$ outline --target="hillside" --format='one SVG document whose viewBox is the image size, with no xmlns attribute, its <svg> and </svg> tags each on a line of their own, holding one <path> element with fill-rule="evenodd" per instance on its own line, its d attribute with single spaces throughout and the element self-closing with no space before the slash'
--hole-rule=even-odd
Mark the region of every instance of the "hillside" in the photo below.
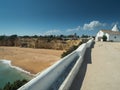
<svg viewBox="0 0 120 90">
<path fill-rule="evenodd" d="M 66 50 L 73 46 L 73 45 L 77 45 L 82 41 L 78 39 L 63 39 L 59 37 L 49 37 L 51 36 L 45 37 L 36 37 L 38 36 L 34 37 L 36 36 L 32 37 L 26 36 L 22 37 L 15 35 L 11 35 L 13 36 L 0 36 L 0 46 L 14 46 L 19 47 L 32 48 L 36 48 L 49 49 L 62 50 Z"/>
</svg>

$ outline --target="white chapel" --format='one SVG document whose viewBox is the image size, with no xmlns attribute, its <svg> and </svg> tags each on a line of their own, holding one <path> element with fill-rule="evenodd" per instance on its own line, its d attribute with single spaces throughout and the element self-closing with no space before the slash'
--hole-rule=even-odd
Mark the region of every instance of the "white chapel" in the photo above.
<svg viewBox="0 0 120 90">
<path fill-rule="evenodd" d="M 118 26 L 119 25 L 114 25 L 112 29 L 113 30 L 100 30 L 97 34 L 95 40 L 98 41 L 103 41 L 102 37 L 103 37 L 104 34 L 107 38 L 107 41 L 118 42 L 120 42 L 120 30 Z"/>
</svg>

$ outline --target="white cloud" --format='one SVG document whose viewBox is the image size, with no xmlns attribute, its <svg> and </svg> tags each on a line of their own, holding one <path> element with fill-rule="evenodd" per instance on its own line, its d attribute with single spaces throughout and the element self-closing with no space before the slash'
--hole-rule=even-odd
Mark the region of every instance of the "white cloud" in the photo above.
<svg viewBox="0 0 120 90">
<path fill-rule="evenodd" d="M 82 28 L 82 26 L 77 26 L 76 28 L 68 29 L 67 28 L 66 32 L 74 32 L 82 30 L 94 30 L 94 29 L 106 26 L 106 24 L 104 23 L 102 23 L 98 21 L 92 21 L 89 23 L 85 23 Z"/>
<path fill-rule="evenodd" d="M 88 24 L 84 24 L 83 29 L 84 30 L 93 30 L 99 27 L 102 27 L 106 25 L 105 23 L 102 23 L 98 21 L 92 21 Z"/>
<path fill-rule="evenodd" d="M 79 25 L 78 27 L 71 29 L 67 29 L 67 32 L 72 32 L 81 30 L 81 27 Z"/>
<path fill-rule="evenodd" d="M 74 28 L 70 28 L 63 31 L 61 30 L 55 29 L 46 31 L 43 35 L 57 35 L 66 34 L 70 34 L 78 32 L 78 34 L 80 30 L 93 30 L 103 28 L 108 25 L 106 23 L 102 23 L 99 21 L 91 21 L 90 23 L 86 23 L 82 26 L 78 26 Z"/>
<path fill-rule="evenodd" d="M 61 31 L 59 30 L 53 29 L 55 30 L 50 30 L 44 33 L 44 35 L 60 35 L 61 33 Z"/>
</svg>

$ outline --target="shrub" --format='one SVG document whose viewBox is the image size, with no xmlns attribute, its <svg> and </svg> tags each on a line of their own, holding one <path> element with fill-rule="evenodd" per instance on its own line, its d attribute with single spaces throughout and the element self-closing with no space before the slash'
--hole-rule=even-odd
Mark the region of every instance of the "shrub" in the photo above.
<svg viewBox="0 0 120 90">
<path fill-rule="evenodd" d="M 78 45 L 74 45 L 71 47 L 66 51 L 62 53 L 61 58 L 65 57 L 66 56 L 78 48 L 80 44 L 81 46 L 82 42 L 81 41 Z"/>
<path fill-rule="evenodd" d="M 102 39 L 104 40 L 102 41 L 107 41 L 107 36 L 105 35 L 103 35 Z"/>
<path fill-rule="evenodd" d="M 16 90 L 22 86 L 29 81 L 25 79 L 23 80 L 19 80 L 15 81 L 12 85 L 9 81 L 4 87 L 3 90 Z M 1 90 L 1 89 L 0 88 L 0 90 Z"/>
</svg>

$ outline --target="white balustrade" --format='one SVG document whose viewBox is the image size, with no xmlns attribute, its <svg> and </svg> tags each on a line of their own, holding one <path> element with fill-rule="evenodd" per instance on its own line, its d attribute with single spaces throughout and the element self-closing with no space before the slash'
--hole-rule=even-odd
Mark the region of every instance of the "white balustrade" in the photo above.
<svg viewBox="0 0 120 90">
<path fill-rule="evenodd" d="M 17 90 L 49 90 L 50 87 L 55 85 L 52 84 L 56 84 L 55 83 L 58 79 L 59 77 L 60 79 L 60 75 L 64 74 L 64 72 L 69 65 L 75 60 L 76 60 L 75 64 L 74 65 L 69 73 L 63 82 L 59 87 L 59 90 L 68 90 L 69 86 L 70 87 L 73 80 L 78 71 L 78 70 L 82 63 L 83 59 L 83 57 L 87 48 L 90 47 L 93 42 L 93 39 L 90 39 L 88 42 L 81 45 L 74 51 L 70 54 L 60 60 L 53 65 L 51 66 L 47 69 L 42 72 L 37 76 L 26 84 L 24 85 L 20 88 Z"/>
</svg>

